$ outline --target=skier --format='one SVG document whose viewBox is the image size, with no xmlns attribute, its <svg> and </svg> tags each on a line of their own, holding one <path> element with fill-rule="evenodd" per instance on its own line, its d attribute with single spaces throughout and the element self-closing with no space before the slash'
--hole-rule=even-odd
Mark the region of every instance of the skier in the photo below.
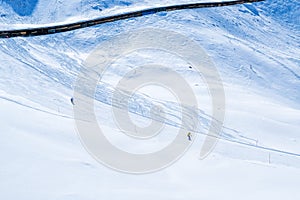
<svg viewBox="0 0 300 200">
<path fill-rule="evenodd" d="M 191 141 L 191 136 L 192 136 L 190 132 L 188 132 L 187 136 L 189 141 Z"/>
<path fill-rule="evenodd" d="M 70 100 L 73 105 L 76 105 L 74 104 L 74 100 L 73 96 Z"/>
</svg>

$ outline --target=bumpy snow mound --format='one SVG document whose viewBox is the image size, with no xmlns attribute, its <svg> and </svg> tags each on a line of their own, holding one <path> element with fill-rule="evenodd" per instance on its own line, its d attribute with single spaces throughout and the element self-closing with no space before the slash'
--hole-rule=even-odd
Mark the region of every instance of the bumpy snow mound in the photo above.
<svg viewBox="0 0 300 200">
<path fill-rule="evenodd" d="M 277 20 L 278 21 L 283 24 L 286 23 L 294 27 L 299 30 L 300 28 L 300 1 L 298 0 L 268 0 L 258 5 L 258 8 L 260 8 L 266 16 L 270 16 Z"/>
<path fill-rule="evenodd" d="M 30 16 L 32 14 L 36 7 L 38 2 L 38 0 L 2 0 L 2 3 L 4 3 L 10 6 L 17 15 L 22 16 Z M 5 15 L 4 13 L 3 15 Z"/>
<path fill-rule="evenodd" d="M 74 0 L 70 1 L 56 0 L 51 1 L 43 0 L 5 0 L 0 2 L 0 21 L 4 24 L 39 24 L 54 23 L 68 21 L 75 21 L 86 18 L 104 15 L 106 10 L 109 10 L 113 8 L 119 8 L 131 6 L 132 2 L 128 1 L 117 1 L 113 0 L 109 1 L 89 0 L 90 1 Z"/>
</svg>

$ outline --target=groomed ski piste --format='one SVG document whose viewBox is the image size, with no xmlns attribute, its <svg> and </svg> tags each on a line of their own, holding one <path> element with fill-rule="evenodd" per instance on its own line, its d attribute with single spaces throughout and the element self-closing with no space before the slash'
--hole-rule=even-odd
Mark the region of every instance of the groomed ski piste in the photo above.
<svg viewBox="0 0 300 200">
<path fill-rule="evenodd" d="M 1 157 L 0 178 L 0 199 L 55 199 L 59 200 L 78 199 L 238 199 L 297 199 L 300 195 L 299 189 L 300 177 L 300 111 L 300 49 L 299 0 L 278 0 L 224 7 L 193 9 L 159 13 L 107 23 L 62 33 L 32 37 L 0 38 L 0 152 Z M 137 141 L 124 135 L 115 124 L 111 111 L 111 96 L 118 81 L 128 71 L 147 62 L 151 64 L 158 63 L 171 67 L 185 78 L 197 96 L 199 113 L 199 129 L 192 134 L 198 137 L 186 154 L 172 165 L 158 172 L 139 176 L 113 171 L 94 160 L 81 144 L 74 124 L 73 107 L 70 102 L 77 76 L 83 66 L 83 62 L 96 46 L 119 35 L 149 27 L 175 31 L 199 43 L 211 57 L 221 76 L 226 95 L 225 118 L 223 129 L 216 147 L 206 159 L 199 161 L 199 153 L 211 120 L 211 98 L 205 82 L 200 78 L 195 76 L 194 69 L 189 67 L 188 63 L 160 51 L 138 51 L 124 57 L 109 68 L 107 74 L 97 88 L 95 95 L 95 110 L 98 122 L 106 136 L 114 145 L 129 152 L 136 153 L 154 152 L 163 147 L 173 140 L 180 125 L 180 107 L 176 102 L 176 97 L 162 88 L 148 87 L 143 88 L 133 97 L 129 107 L 131 119 L 143 127 L 149 123 L 149 107 L 155 103 L 161 105 L 167 113 L 165 130 L 160 135 L 145 141 Z M 199 2 L 178 0 L 174 1 L 85 1 L 81 0 L 67 1 L 42 0 L 12 1 L 5 0 L 0 2 L 0 30 L 25 29 L 29 27 L 50 26 L 57 24 L 66 24 L 157 7 Z"/>
</svg>

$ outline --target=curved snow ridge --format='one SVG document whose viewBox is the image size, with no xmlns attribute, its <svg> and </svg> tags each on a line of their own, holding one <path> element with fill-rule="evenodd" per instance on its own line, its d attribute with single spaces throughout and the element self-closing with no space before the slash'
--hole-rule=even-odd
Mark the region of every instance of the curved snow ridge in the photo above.
<svg viewBox="0 0 300 200">
<path fill-rule="evenodd" d="M 69 119 L 73 119 L 73 117 L 62 114 L 59 114 L 55 112 L 53 112 L 50 110 L 48 111 L 41 108 L 35 107 L 36 106 L 31 106 L 25 103 L 22 103 L 22 102 L 15 99 L 10 98 L 2 96 L 0 96 L 0 99 L 14 103 L 24 107 L 26 107 L 30 109 L 44 113 L 55 116 L 64 118 Z"/>
<path fill-rule="evenodd" d="M 132 94 L 130 92 L 116 88 L 107 83 L 101 82 L 96 88 L 94 96 L 88 95 L 84 89 L 80 91 L 88 98 L 92 98 L 97 101 L 118 109 L 122 112 L 128 112 L 147 119 L 153 120 L 160 123 L 180 129 L 197 133 L 204 135 L 207 135 L 212 123 L 217 123 L 215 119 L 200 109 L 190 105 L 182 104 L 179 102 L 165 101 L 152 98 L 139 92 Z M 223 129 L 219 136 L 226 140 L 250 144 L 254 145 L 257 140 L 246 137 L 241 133 L 235 130 L 223 126 Z M 84 117 L 79 120 L 86 120 Z"/>
<path fill-rule="evenodd" d="M 208 135 L 207 130 L 210 125 L 211 118 L 199 109 L 195 110 L 194 108 L 183 114 L 191 118 L 196 116 L 202 126 L 192 130 L 184 127 L 187 131 L 191 131 L 195 134 L 206 136 L 214 137 L 219 140 L 239 145 L 244 148 L 255 149 L 257 150 L 275 153 L 275 155 L 282 156 L 288 156 L 287 161 L 280 159 L 277 161 L 271 161 L 275 163 L 279 162 L 284 165 L 288 166 L 290 165 L 286 162 L 295 157 L 296 160 L 300 157 L 300 153 L 292 152 L 276 148 L 269 147 L 261 145 L 258 145 L 256 140 L 242 136 L 238 131 L 224 127 L 220 136 Z M 173 103 L 168 102 L 162 103 L 165 105 L 164 109 L 167 113 L 166 117 L 162 118 L 158 116 L 153 117 L 150 116 L 149 111 L 154 104 L 153 100 L 149 100 L 141 94 L 137 94 L 139 95 L 135 95 L 135 101 L 133 106 L 130 102 L 128 106 L 128 111 L 141 116 L 164 123 L 167 125 L 179 128 L 182 128 L 182 125 L 178 122 L 170 120 L 168 115 L 172 112 L 176 111 L 180 106 L 173 102 Z M 28 108 L 32 110 L 67 119 L 74 119 L 74 117 L 66 115 L 62 113 L 57 113 L 30 105 L 22 102 L 18 100 L 2 96 L 0 96 L 0 99 L 14 103 Z M 124 104 L 129 103 L 121 100 L 122 98 L 116 106 L 119 108 L 124 109 Z M 99 99 L 101 102 L 110 105 L 109 98 L 103 102 Z M 104 96 L 109 97 L 111 95 L 103 94 Z M 87 121 L 85 119 L 76 119 L 80 120 Z M 163 102 L 157 101 L 155 103 L 161 103 Z M 137 106 L 136 102 L 141 102 Z M 294 165 L 294 167 L 298 167 L 298 165 Z M 228 155 L 229 157 L 235 155 Z M 97 94 L 100 95 L 101 91 Z M 123 94 L 125 92 L 119 92 Z M 236 148 L 241 148 L 237 146 Z M 186 126 L 186 124 L 183 125 Z"/>
<path fill-rule="evenodd" d="M 265 0 L 234 0 L 236 1 L 213 2 L 184 4 L 176 5 L 145 9 L 143 10 L 126 13 L 105 17 L 73 23 L 61 25 L 58 25 L 42 27 L 24 29 L 16 30 L 8 30 L 0 31 L 0 38 L 22 37 L 26 37 L 44 35 L 52 34 L 70 31 L 106 23 L 133 18 L 149 15 L 162 12 L 169 12 L 178 10 L 191 9 L 201 8 L 218 7 L 228 6 L 247 3 L 259 2 Z"/>
</svg>

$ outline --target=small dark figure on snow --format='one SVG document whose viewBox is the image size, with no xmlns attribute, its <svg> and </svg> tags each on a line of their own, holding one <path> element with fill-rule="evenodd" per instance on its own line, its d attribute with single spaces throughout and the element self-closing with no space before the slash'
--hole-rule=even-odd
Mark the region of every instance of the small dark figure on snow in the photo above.
<svg viewBox="0 0 300 200">
<path fill-rule="evenodd" d="M 70 100 L 73 105 L 76 105 L 74 104 L 74 100 L 73 96 Z"/>
<path fill-rule="evenodd" d="M 191 141 L 191 136 L 192 136 L 190 132 L 188 132 L 187 136 L 189 141 Z"/>
</svg>

